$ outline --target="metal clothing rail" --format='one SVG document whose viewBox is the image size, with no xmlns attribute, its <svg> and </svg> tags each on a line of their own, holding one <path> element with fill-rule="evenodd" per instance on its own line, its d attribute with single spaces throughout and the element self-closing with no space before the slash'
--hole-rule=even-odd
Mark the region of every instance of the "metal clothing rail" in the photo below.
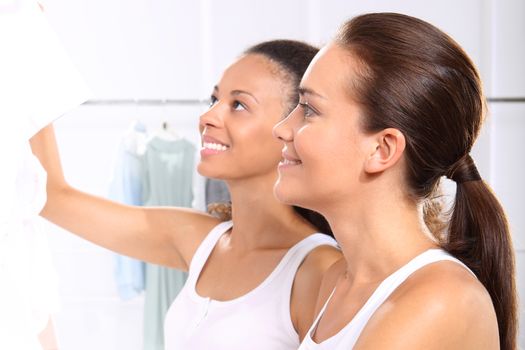
<svg viewBox="0 0 525 350">
<path fill-rule="evenodd" d="M 189 99 L 92 99 L 83 103 L 82 105 L 91 106 L 116 105 L 124 106 L 125 105 L 154 106 L 173 105 L 204 105 L 209 104 L 209 100 Z"/>
<path fill-rule="evenodd" d="M 141 105 L 145 106 L 162 105 L 204 105 L 209 104 L 209 100 L 191 99 L 93 99 L 85 102 L 81 105 L 93 106 L 102 105 Z M 525 97 L 490 97 L 486 99 L 490 103 L 525 103 Z"/>
<path fill-rule="evenodd" d="M 525 103 L 525 97 L 490 97 L 492 98 L 487 98 L 487 101 L 491 103 Z"/>
</svg>

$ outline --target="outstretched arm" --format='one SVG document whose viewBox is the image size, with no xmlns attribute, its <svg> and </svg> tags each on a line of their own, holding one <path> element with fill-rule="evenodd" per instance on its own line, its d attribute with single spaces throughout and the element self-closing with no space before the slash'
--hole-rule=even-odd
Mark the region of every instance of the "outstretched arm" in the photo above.
<svg viewBox="0 0 525 350">
<path fill-rule="evenodd" d="M 187 269 L 195 251 L 206 235 L 218 222 L 214 217 L 191 209 L 179 208 L 153 207 L 149 208 L 124 205 L 80 191 L 68 185 L 64 177 L 56 142 L 53 126 L 46 126 L 30 140 L 33 152 L 39 159 L 48 174 L 47 187 L 47 201 L 41 215 L 52 222 L 94 243 L 119 253 L 146 261 L 183 270 Z"/>
</svg>

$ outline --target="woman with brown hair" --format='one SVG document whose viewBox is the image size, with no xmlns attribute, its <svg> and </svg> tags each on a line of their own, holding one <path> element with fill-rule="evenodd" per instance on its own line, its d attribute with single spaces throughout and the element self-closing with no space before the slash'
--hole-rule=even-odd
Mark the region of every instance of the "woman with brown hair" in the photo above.
<svg viewBox="0 0 525 350">
<path fill-rule="evenodd" d="M 199 125 L 202 136 L 201 160 L 197 168 L 202 175 L 226 180 L 233 200 L 231 221 L 222 222 L 214 216 L 184 208 L 150 208 L 126 206 L 84 193 L 68 185 L 63 176 L 52 129 L 47 128 L 32 139 L 32 147 L 48 173 L 48 200 L 41 214 L 51 221 L 95 243 L 120 253 L 153 263 L 188 271 L 188 280 L 168 312 L 165 323 L 165 349 L 273 349 L 291 350 L 297 348 L 314 318 L 314 309 L 323 274 L 340 256 L 336 243 L 329 235 L 317 233 L 330 230 L 324 218 L 315 213 L 283 204 L 271 192 L 277 176 L 276 167 L 281 157 L 281 143 L 272 137 L 272 127 L 285 117 L 298 102 L 298 83 L 309 63 L 318 50 L 307 44 L 289 40 L 276 40 L 253 46 L 227 68 L 212 92 L 210 108 L 201 116 Z"/>
<path fill-rule="evenodd" d="M 470 152 L 482 124 L 485 102 L 478 73 L 470 59 L 455 41 L 434 26 L 413 17 L 390 13 L 360 15 L 343 25 L 335 39 L 316 56 L 302 79 L 299 106 L 283 121 L 274 128 L 274 134 L 285 143 L 279 177 L 274 190 L 281 201 L 319 211 L 327 218 L 345 256 L 329 270 L 324 279 L 318 306 L 320 313 L 299 349 L 515 349 L 517 321 L 513 250 L 506 217 L 497 199 L 478 173 Z M 457 184 L 453 209 L 439 229 L 430 232 L 424 222 L 435 222 L 433 200 L 444 175 Z"/>
</svg>

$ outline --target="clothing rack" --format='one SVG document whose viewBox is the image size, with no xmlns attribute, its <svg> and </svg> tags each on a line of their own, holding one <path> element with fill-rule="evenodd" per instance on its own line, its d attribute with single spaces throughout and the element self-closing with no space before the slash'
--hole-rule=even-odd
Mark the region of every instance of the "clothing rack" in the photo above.
<svg viewBox="0 0 525 350">
<path fill-rule="evenodd" d="M 191 99 L 92 99 L 83 103 L 82 105 L 93 106 L 117 105 L 122 106 L 128 105 L 151 106 L 178 105 L 185 105 L 189 106 L 196 105 L 205 105 L 209 104 L 209 100 Z"/>
<path fill-rule="evenodd" d="M 145 106 L 164 105 L 205 105 L 209 104 L 209 100 L 191 99 L 93 99 L 85 102 L 81 105 L 95 106 L 106 105 L 141 105 Z M 488 97 L 486 102 L 493 103 L 525 103 L 525 97 Z"/>
<path fill-rule="evenodd" d="M 489 97 L 491 98 L 487 98 L 487 101 L 491 103 L 525 103 L 525 97 Z"/>
</svg>

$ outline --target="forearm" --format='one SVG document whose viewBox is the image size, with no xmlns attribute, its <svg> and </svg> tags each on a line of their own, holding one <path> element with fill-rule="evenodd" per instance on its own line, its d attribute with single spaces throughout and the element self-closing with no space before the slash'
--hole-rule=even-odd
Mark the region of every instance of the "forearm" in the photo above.
<svg viewBox="0 0 525 350">
<path fill-rule="evenodd" d="M 132 249 L 133 246 L 141 246 L 138 241 L 149 232 L 147 221 L 143 209 L 119 204 L 103 198 L 83 192 L 69 186 L 65 186 L 48 191 L 48 199 L 42 211 L 41 216 L 61 227 L 77 235 L 94 243 L 123 254 L 136 256 L 137 252 Z M 151 244 L 153 238 L 147 243 Z"/>
<path fill-rule="evenodd" d="M 33 152 L 47 172 L 47 201 L 40 215 L 59 226 L 94 243 L 123 254 L 139 257 L 143 253 L 144 242 L 140 242 L 147 234 L 149 227 L 143 208 L 136 208 L 119 204 L 78 190 L 68 185 L 64 177 L 53 127 L 49 125 L 36 134 L 30 141 Z M 151 248 L 159 242 L 154 239 L 160 237 L 150 237 L 146 243 Z"/>
<path fill-rule="evenodd" d="M 41 213 L 43 217 L 61 227 L 85 239 L 118 253 L 156 264 L 168 266 L 180 269 L 186 269 L 192 254 L 185 260 L 180 253 L 195 248 L 201 241 L 193 242 L 201 237 L 198 232 L 206 233 L 211 228 L 214 220 L 205 214 L 201 214 L 185 208 L 150 208 L 125 205 L 81 191 L 68 185 L 48 187 L 48 196 L 46 204 Z M 205 229 L 198 228 L 200 223 L 205 224 Z"/>
<path fill-rule="evenodd" d="M 182 269 L 186 269 L 196 249 L 209 230 L 218 223 L 216 219 L 206 214 L 183 208 L 147 208 L 124 205 L 96 196 L 81 191 L 68 185 L 64 177 L 52 126 L 47 126 L 30 140 L 33 152 L 39 159 L 48 174 L 47 185 L 47 202 L 41 213 L 46 219 L 83 238 L 116 252 L 150 262 Z"/>
</svg>

